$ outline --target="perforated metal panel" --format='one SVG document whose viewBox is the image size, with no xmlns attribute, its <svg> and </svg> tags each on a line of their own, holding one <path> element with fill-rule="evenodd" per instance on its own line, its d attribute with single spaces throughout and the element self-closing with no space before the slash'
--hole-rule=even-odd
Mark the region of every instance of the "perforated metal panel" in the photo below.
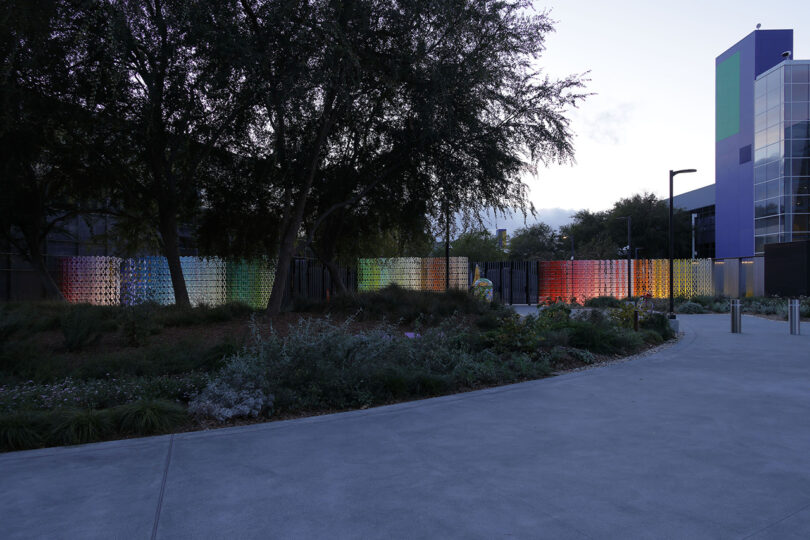
<svg viewBox="0 0 810 540">
<path fill-rule="evenodd" d="M 627 296 L 627 260 L 620 260 L 586 261 L 540 261 L 539 289 L 540 301 L 559 300 L 567 301 L 574 299 L 579 302 L 598 296 L 610 296 L 622 298 Z M 713 295 L 714 291 L 712 277 L 712 261 L 708 259 L 682 259 L 673 261 L 673 288 L 675 296 Z M 649 293 L 656 298 L 668 297 L 668 282 L 669 275 L 668 260 L 659 259 L 655 260 L 634 260 L 631 266 L 634 297 Z"/>
<path fill-rule="evenodd" d="M 262 260 L 242 261 L 229 261 L 226 268 L 227 284 L 226 296 L 228 301 L 242 302 L 257 309 L 266 308 L 272 289 L 276 266 L 274 261 Z"/>
<path fill-rule="evenodd" d="M 61 279 L 61 290 L 64 297 L 69 303 L 87 303 L 97 305 L 116 305 L 120 303 L 121 278 L 120 265 L 122 259 L 114 257 L 87 257 L 67 257 L 60 261 Z"/>
<path fill-rule="evenodd" d="M 443 291 L 445 287 L 445 277 L 446 263 L 444 258 L 396 258 L 358 259 L 358 291 L 371 291 L 378 290 L 392 284 L 411 290 L 436 291 Z M 450 288 L 466 290 L 468 286 L 468 263 L 466 257 L 450 257 Z"/>
<path fill-rule="evenodd" d="M 125 305 L 134 305 L 146 302 L 153 302 L 163 305 L 173 304 L 175 300 L 168 264 L 164 257 L 153 256 L 136 258 L 124 259 L 121 266 L 121 303 Z"/>
<path fill-rule="evenodd" d="M 133 305 L 151 301 L 164 305 L 172 304 L 175 300 L 168 264 L 164 257 L 152 257 L 122 259 L 111 257 L 68 257 L 61 260 L 61 280 L 63 294 L 68 302 L 75 303 L 85 302 L 102 305 Z M 219 305 L 229 301 L 240 301 L 257 308 L 266 306 L 272 287 L 275 265 L 265 260 L 228 262 L 217 258 L 181 257 L 181 265 L 191 305 Z"/>
</svg>

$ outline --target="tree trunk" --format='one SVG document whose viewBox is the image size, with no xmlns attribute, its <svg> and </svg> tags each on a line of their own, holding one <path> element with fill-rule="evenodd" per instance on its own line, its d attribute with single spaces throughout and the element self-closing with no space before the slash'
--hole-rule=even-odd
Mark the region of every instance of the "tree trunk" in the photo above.
<svg viewBox="0 0 810 540">
<path fill-rule="evenodd" d="M 171 208 L 171 205 L 160 204 L 159 207 L 159 226 L 163 247 L 163 251 L 168 263 L 175 299 L 175 304 L 180 307 L 185 308 L 190 307 L 190 303 L 185 280 L 182 271 L 179 252 L 179 238 L 176 214 Z"/>
<path fill-rule="evenodd" d="M 340 271 L 339 266 L 335 262 L 333 258 L 329 260 L 324 262 L 325 265 L 330 274 L 331 282 L 336 289 L 338 294 L 346 294 L 348 290 L 340 275 Z"/>
<path fill-rule="evenodd" d="M 286 231 L 282 238 L 279 248 L 274 279 L 270 297 L 268 301 L 267 312 L 271 315 L 276 315 L 280 313 L 285 289 L 287 284 L 294 246 L 295 235 L 290 235 Z M 293 229 L 289 225 L 288 230 Z"/>
<path fill-rule="evenodd" d="M 268 315 L 278 315 L 281 310 L 284 293 L 286 286 L 296 238 L 302 222 L 310 190 L 320 163 L 320 155 L 333 124 L 332 113 L 335 96 L 333 95 L 328 99 L 321 118 L 321 126 L 317 136 L 312 146 L 311 159 L 293 208 L 286 214 L 290 218 L 283 221 L 287 223 L 280 241 L 275 277 L 270 297 L 268 301 L 267 311 Z"/>
</svg>

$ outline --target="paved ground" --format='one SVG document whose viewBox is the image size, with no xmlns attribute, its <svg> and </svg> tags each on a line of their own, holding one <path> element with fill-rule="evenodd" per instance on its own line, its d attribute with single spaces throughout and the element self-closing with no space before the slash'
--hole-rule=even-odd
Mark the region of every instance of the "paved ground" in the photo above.
<svg viewBox="0 0 810 540">
<path fill-rule="evenodd" d="M 744 335 L 728 334 L 728 315 L 682 316 L 685 336 L 679 343 L 653 355 L 626 362 L 519 385 L 363 411 L 233 429 L 0 455 L 0 535 L 4 538 L 495 538 L 808 538 L 810 534 L 810 336 L 789 336 L 785 323 L 744 316 Z"/>
</svg>

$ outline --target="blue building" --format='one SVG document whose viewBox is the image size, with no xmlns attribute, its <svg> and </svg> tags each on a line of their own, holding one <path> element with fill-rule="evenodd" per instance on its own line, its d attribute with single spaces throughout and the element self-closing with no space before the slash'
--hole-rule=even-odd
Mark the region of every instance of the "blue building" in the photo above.
<svg viewBox="0 0 810 540">
<path fill-rule="evenodd" d="M 716 235 L 716 254 L 717 258 L 749 257 L 755 254 L 754 180 L 755 106 L 755 82 L 757 78 L 785 61 L 782 53 L 793 50 L 793 30 L 756 30 L 731 47 L 716 58 L 715 203 Z M 773 97 L 766 97 L 764 107 L 778 103 Z"/>
<path fill-rule="evenodd" d="M 755 30 L 716 58 L 716 104 L 715 241 L 717 258 L 749 257 L 763 254 L 765 244 L 810 239 L 810 61 L 793 60 L 793 30 Z"/>
</svg>

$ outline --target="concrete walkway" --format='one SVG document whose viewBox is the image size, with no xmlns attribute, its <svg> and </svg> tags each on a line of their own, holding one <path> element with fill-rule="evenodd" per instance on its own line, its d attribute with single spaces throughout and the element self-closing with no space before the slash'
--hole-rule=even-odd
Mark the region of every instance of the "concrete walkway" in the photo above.
<svg viewBox="0 0 810 540">
<path fill-rule="evenodd" d="M 730 335 L 727 315 L 681 316 L 685 336 L 676 344 L 647 357 L 534 382 L 369 410 L 239 428 L 0 455 L 0 537 L 5 538 L 543 538 L 808 538 L 810 534 L 810 336 L 788 336 L 786 323 L 744 316 L 744 335 Z"/>
</svg>

